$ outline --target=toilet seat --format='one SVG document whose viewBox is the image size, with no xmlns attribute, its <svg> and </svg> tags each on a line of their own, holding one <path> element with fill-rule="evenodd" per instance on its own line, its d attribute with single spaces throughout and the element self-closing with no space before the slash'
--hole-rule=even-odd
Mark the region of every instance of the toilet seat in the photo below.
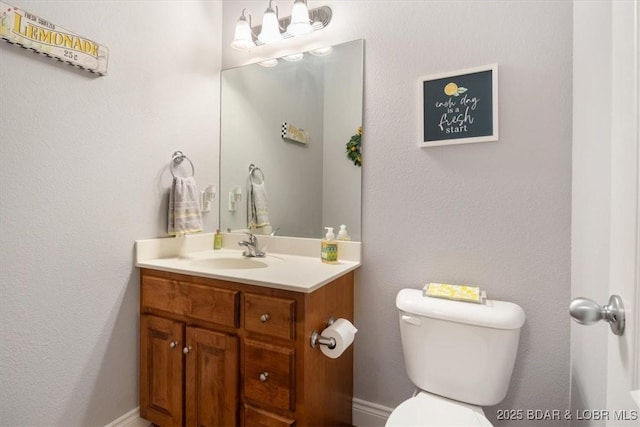
<svg viewBox="0 0 640 427">
<path fill-rule="evenodd" d="M 415 396 L 402 402 L 391 414 L 387 421 L 385 427 L 411 427 L 409 426 L 422 427 L 467 426 L 492 427 L 492 425 L 486 417 L 480 407 L 474 406 L 451 400 L 422 391 Z"/>
</svg>

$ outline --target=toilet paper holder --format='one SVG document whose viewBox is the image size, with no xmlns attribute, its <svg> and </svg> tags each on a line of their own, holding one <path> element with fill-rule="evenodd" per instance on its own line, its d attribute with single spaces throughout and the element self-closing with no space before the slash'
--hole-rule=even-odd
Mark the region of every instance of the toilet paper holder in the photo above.
<svg viewBox="0 0 640 427">
<path fill-rule="evenodd" d="M 319 345 L 326 345 L 330 349 L 334 349 L 336 346 L 336 342 L 335 338 L 331 337 L 330 338 L 322 336 L 318 330 L 314 330 L 311 335 L 310 342 L 311 347 L 315 349 Z M 327 326 L 331 325 L 335 322 L 336 318 L 330 317 L 327 322 Z"/>
</svg>

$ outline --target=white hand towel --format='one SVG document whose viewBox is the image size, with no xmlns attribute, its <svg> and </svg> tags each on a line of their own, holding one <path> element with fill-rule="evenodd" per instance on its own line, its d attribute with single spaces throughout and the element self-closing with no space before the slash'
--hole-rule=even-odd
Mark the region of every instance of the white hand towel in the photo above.
<svg viewBox="0 0 640 427">
<path fill-rule="evenodd" d="M 199 195 L 194 177 L 175 177 L 169 195 L 168 222 L 168 233 L 171 235 L 181 235 L 186 233 L 199 232 L 203 231 L 202 221 L 200 209 Z"/>
<path fill-rule="evenodd" d="M 270 226 L 269 214 L 266 189 L 264 182 L 259 183 L 251 182 L 248 201 L 249 215 L 249 228 L 260 228 Z"/>
</svg>

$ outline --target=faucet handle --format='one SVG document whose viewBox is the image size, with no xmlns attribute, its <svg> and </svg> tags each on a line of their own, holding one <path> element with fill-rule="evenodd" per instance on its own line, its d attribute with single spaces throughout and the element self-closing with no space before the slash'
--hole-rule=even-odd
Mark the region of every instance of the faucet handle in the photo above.
<svg viewBox="0 0 640 427">
<path fill-rule="evenodd" d="M 247 236 L 248 236 L 249 240 L 250 243 L 255 246 L 257 242 L 257 237 L 253 234 L 250 232 L 246 232 Z"/>
</svg>

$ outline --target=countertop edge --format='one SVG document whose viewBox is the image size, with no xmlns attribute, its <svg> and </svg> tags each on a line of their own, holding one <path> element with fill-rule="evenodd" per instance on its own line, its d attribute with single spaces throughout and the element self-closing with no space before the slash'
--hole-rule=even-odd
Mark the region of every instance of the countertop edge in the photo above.
<svg viewBox="0 0 640 427">
<path fill-rule="evenodd" d="M 325 277 L 321 280 L 308 285 L 299 285 L 285 282 L 267 281 L 244 278 L 221 274 L 199 271 L 183 268 L 178 268 L 156 264 L 153 262 L 162 262 L 163 259 L 143 261 L 135 263 L 136 268 L 142 268 L 152 270 L 162 271 L 179 274 L 208 278 L 250 285 L 303 293 L 311 293 L 321 288 L 332 281 L 350 272 L 355 270 L 361 266 L 361 262 L 341 261 L 342 268 L 334 273 Z"/>
</svg>

